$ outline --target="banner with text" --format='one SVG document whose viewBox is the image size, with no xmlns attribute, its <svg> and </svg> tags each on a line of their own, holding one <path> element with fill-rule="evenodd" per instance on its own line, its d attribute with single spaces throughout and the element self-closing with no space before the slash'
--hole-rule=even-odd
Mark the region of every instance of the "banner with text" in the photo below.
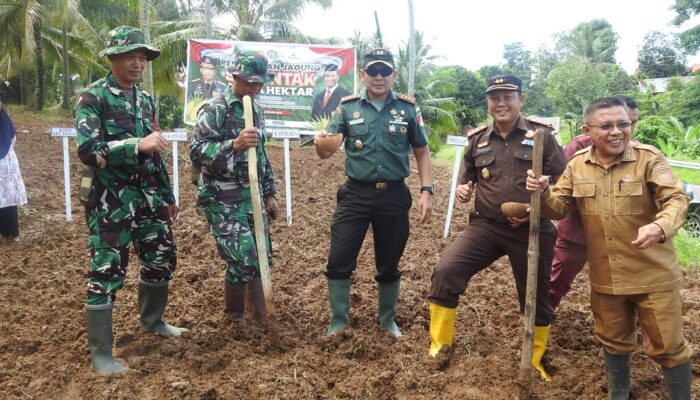
<svg viewBox="0 0 700 400">
<path fill-rule="evenodd" d="M 355 92 L 356 72 L 356 57 L 354 47 L 260 42 L 248 42 L 196 39 L 188 41 L 188 60 L 186 82 L 186 93 L 184 121 L 192 126 L 195 122 L 198 109 L 209 99 L 223 92 L 232 79 L 227 69 L 233 65 L 236 53 L 242 50 L 254 50 L 266 56 L 269 62 L 268 71 L 275 74 L 274 81 L 265 85 L 256 99 L 264 110 L 267 130 L 293 130 L 302 133 L 322 129 L 330 114 L 339 104 L 340 98 Z"/>
</svg>

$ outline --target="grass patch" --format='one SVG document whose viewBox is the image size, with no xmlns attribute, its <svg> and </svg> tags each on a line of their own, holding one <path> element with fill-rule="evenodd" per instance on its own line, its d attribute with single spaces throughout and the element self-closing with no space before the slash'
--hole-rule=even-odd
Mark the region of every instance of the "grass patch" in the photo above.
<svg viewBox="0 0 700 400">
<path fill-rule="evenodd" d="M 684 229 L 680 229 L 677 235 L 673 239 L 678 260 L 683 269 L 688 270 L 696 270 L 700 269 L 700 241 L 696 238 L 692 237 L 689 232 Z"/>
<path fill-rule="evenodd" d="M 692 169 L 677 167 L 672 167 L 672 170 L 677 174 L 679 178 L 688 183 L 695 184 L 700 184 L 700 170 L 696 170 Z"/>
</svg>

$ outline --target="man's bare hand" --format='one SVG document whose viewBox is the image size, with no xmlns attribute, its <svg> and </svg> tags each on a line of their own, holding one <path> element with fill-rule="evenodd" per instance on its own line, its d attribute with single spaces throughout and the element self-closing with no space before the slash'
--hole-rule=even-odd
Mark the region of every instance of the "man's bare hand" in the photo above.
<svg viewBox="0 0 700 400">
<path fill-rule="evenodd" d="M 426 224 L 430 219 L 432 212 L 432 199 L 433 195 L 429 192 L 425 191 L 423 193 L 422 191 L 419 201 L 420 215 L 419 224 Z"/>
<path fill-rule="evenodd" d="M 274 196 L 266 196 L 264 199 L 265 207 L 265 211 L 267 215 L 270 220 L 276 220 L 277 218 L 277 207 L 276 200 Z"/>
<path fill-rule="evenodd" d="M 233 143 L 235 152 L 242 152 L 247 150 L 247 149 L 256 147 L 258 143 L 258 135 L 257 130 L 254 126 L 250 128 L 246 128 L 241 131 L 238 136 Z"/>
<path fill-rule="evenodd" d="M 471 198 L 473 191 L 473 182 L 469 180 L 466 184 L 462 185 L 458 185 L 456 189 L 456 197 L 460 202 L 465 203 L 469 202 Z"/>
<path fill-rule="evenodd" d="M 177 218 L 179 214 L 179 207 L 175 204 L 171 205 L 166 206 L 166 213 L 168 217 L 168 219 L 172 221 L 173 220 L 177 219 Z"/>
<path fill-rule="evenodd" d="M 535 175 L 534 171 L 528 169 L 527 174 L 526 185 L 526 189 L 531 192 L 535 192 L 539 189 L 541 193 L 546 190 L 549 184 L 549 178 L 546 176 L 540 176 L 538 179 Z"/>
<path fill-rule="evenodd" d="M 141 139 L 138 143 L 137 147 L 137 151 L 141 153 L 160 153 L 168 147 L 168 142 L 162 135 L 160 131 L 156 131 Z"/>
<path fill-rule="evenodd" d="M 664 235 L 662 228 L 658 224 L 654 223 L 650 223 L 639 228 L 637 237 L 631 244 L 638 248 L 643 250 L 649 248 L 658 243 L 659 243 Z"/>
</svg>

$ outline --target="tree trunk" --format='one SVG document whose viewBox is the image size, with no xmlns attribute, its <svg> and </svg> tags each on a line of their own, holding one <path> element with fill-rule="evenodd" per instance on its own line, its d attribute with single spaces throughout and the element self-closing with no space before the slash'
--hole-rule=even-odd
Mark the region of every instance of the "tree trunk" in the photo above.
<svg viewBox="0 0 700 400">
<path fill-rule="evenodd" d="M 39 21 L 34 27 L 34 38 L 36 42 L 35 57 L 36 55 L 36 69 L 35 92 L 35 109 L 40 112 L 43 108 L 44 102 L 44 70 L 43 47 L 41 33 L 42 24 Z"/>
<path fill-rule="evenodd" d="M 68 58 L 69 56 L 67 27 L 65 22 L 62 27 L 62 46 L 63 68 L 63 100 L 62 107 L 64 110 L 68 110 L 70 106 L 70 98 L 71 94 L 70 87 L 70 82 L 71 80 L 69 68 L 69 62 Z"/>
</svg>

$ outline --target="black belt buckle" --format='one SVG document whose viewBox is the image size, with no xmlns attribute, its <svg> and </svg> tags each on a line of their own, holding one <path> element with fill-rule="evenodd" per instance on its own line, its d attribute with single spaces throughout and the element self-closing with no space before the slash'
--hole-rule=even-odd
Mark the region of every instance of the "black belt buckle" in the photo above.
<svg viewBox="0 0 700 400">
<path fill-rule="evenodd" d="M 376 182 L 375 185 L 375 189 L 379 190 L 383 190 L 387 188 L 388 187 L 388 183 L 386 182 Z"/>
</svg>

